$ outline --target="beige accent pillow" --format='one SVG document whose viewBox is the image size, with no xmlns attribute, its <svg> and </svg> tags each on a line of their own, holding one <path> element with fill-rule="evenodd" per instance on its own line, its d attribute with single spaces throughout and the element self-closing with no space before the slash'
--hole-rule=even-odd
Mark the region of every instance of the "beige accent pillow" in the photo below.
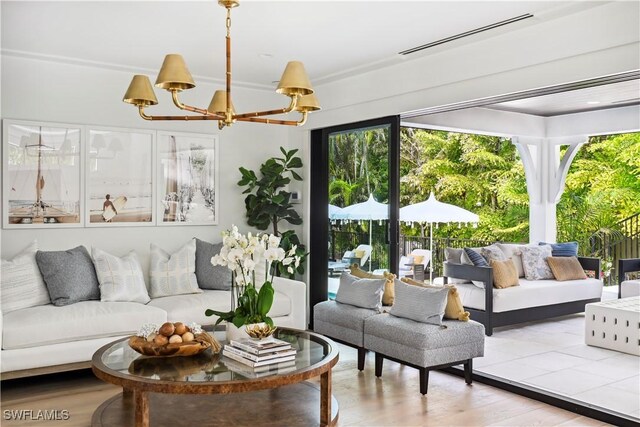
<svg viewBox="0 0 640 427">
<path fill-rule="evenodd" d="M 547 257 L 547 262 L 556 280 L 561 281 L 575 280 L 586 279 L 587 277 L 580 263 L 576 257 L 555 257 Z"/>
<path fill-rule="evenodd" d="M 502 289 L 514 286 L 519 286 L 519 280 L 517 271 L 514 263 L 512 259 L 502 260 L 503 261 L 493 260 L 489 263 L 493 270 L 494 286 L 496 288 Z"/>
<path fill-rule="evenodd" d="M 383 275 L 376 275 L 366 271 L 360 269 L 358 264 L 354 263 L 350 268 L 351 275 L 359 278 L 376 279 L 386 279 L 382 301 L 383 306 L 389 306 L 393 305 L 395 298 L 394 280 L 396 276 L 393 274 L 386 272 L 383 273 Z"/>
<path fill-rule="evenodd" d="M 445 309 L 444 317 L 452 320 L 469 321 L 470 317 L 470 312 L 465 311 L 456 287 L 452 285 L 445 285 L 449 290 L 447 298 L 447 303 Z M 442 286 L 437 286 L 431 285 L 408 278 L 404 277 L 401 281 L 408 284 L 418 286 L 430 288 L 442 288 Z"/>
</svg>

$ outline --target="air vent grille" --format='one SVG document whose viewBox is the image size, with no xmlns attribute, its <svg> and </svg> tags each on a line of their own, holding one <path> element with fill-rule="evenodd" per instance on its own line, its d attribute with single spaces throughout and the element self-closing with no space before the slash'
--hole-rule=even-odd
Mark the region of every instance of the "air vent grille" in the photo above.
<svg viewBox="0 0 640 427">
<path fill-rule="evenodd" d="M 448 37 L 426 44 L 412 48 L 399 52 L 402 55 L 408 55 L 417 52 L 440 45 L 473 35 L 507 25 L 533 17 L 533 14 L 528 13 L 505 20 L 474 29 Z"/>
</svg>

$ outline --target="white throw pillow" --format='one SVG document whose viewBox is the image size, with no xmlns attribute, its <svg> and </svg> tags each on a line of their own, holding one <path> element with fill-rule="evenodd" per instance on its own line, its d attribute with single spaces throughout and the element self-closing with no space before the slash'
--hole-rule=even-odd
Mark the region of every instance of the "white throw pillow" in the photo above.
<svg viewBox="0 0 640 427">
<path fill-rule="evenodd" d="M 151 298 L 155 298 L 181 294 L 202 293 L 198 286 L 195 271 L 195 265 L 196 243 L 195 239 L 192 239 L 175 253 L 170 254 L 154 244 L 151 244 L 150 287 L 150 294 Z"/>
<path fill-rule="evenodd" d="M 555 279 L 555 278 L 545 258 L 552 257 L 552 248 L 548 245 L 544 245 L 540 246 L 522 246 L 522 256 L 525 278 L 528 280 L 538 280 Z"/>
<path fill-rule="evenodd" d="M 123 257 L 117 257 L 97 248 L 92 248 L 92 256 L 99 284 L 101 301 L 108 302 L 138 302 L 146 305 L 150 300 L 145 284 L 141 266 L 135 251 L 131 251 Z"/>
<path fill-rule="evenodd" d="M 50 297 L 36 262 L 35 255 L 38 249 L 37 245 L 37 241 L 34 240 L 29 246 L 10 260 L 2 260 L 1 264 L 0 285 L 0 295 L 1 307 L 4 314 L 8 312 L 30 307 L 49 304 L 51 303 Z"/>
<path fill-rule="evenodd" d="M 522 249 L 525 245 L 515 244 L 511 244 L 497 243 L 496 245 L 502 250 L 506 257 L 512 259 L 516 268 L 519 277 L 524 277 L 524 269 L 522 259 Z"/>
</svg>

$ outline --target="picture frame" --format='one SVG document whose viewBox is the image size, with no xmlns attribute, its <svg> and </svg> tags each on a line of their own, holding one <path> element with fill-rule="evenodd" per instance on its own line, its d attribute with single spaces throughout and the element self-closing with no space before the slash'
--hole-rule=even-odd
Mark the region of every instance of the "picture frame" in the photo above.
<svg viewBox="0 0 640 427">
<path fill-rule="evenodd" d="M 87 141 L 85 153 L 85 226 L 90 227 L 154 226 L 156 221 L 156 190 L 155 186 L 156 166 L 156 132 L 152 130 L 91 126 L 87 126 Z"/>
<path fill-rule="evenodd" d="M 30 228 L 51 228 L 84 227 L 84 213 L 83 150 L 85 138 L 83 126 L 74 124 L 3 119 L 3 128 L 2 161 L 3 195 L 3 228 L 25 229 Z"/>
<path fill-rule="evenodd" d="M 218 135 L 157 131 L 157 225 L 217 225 L 219 220 L 219 168 Z"/>
</svg>

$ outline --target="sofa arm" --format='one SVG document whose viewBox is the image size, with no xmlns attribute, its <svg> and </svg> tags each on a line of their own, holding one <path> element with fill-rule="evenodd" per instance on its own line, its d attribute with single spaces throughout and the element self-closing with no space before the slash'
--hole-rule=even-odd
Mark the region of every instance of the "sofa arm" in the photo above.
<svg viewBox="0 0 640 427">
<path fill-rule="evenodd" d="M 449 277 L 469 280 L 472 281 L 479 281 L 484 282 L 486 288 L 492 288 L 493 282 L 492 267 L 481 267 L 465 264 L 457 264 L 446 261 L 443 264 L 443 275 L 445 279 Z"/>
<path fill-rule="evenodd" d="M 596 279 L 600 279 L 601 269 L 601 261 L 599 258 L 585 257 L 578 257 L 578 260 L 585 271 L 594 271 Z"/>
<path fill-rule="evenodd" d="M 288 296 L 291 301 L 291 309 L 290 320 L 286 326 L 298 329 L 305 330 L 307 327 L 307 300 L 306 302 L 307 287 L 304 282 L 289 279 L 280 277 L 274 277 L 273 286 L 275 290 Z"/>
</svg>

